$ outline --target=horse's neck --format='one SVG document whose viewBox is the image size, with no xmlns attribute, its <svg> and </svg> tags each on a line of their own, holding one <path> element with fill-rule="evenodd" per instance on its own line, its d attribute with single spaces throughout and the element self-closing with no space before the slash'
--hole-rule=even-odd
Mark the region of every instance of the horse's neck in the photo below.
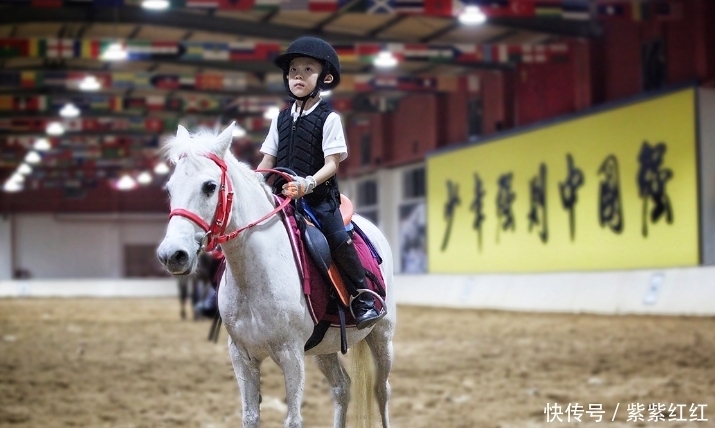
<svg viewBox="0 0 715 428">
<path fill-rule="evenodd" d="M 221 245 L 226 256 L 227 264 L 238 284 L 239 288 L 250 288 L 254 282 L 259 281 L 265 285 L 271 270 L 270 266 L 275 265 L 277 260 L 293 260 L 292 253 L 286 230 L 280 218 L 280 214 L 276 214 L 258 225 L 243 231 L 234 239 Z M 227 233 L 242 227 L 263 217 L 275 208 L 275 203 L 262 187 L 239 171 L 231 172 L 231 179 L 234 185 L 234 197 L 232 214 Z M 229 172 L 234 168 L 229 167 Z"/>
</svg>

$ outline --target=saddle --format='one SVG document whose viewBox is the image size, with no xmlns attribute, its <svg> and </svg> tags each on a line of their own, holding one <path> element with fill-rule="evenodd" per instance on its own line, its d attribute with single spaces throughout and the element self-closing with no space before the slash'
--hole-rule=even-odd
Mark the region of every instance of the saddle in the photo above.
<svg viewBox="0 0 715 428">
<path fill-rule="evenodd" d="M 317 345 L 330 327 L 340 327 L 342 331 L 341 337 L 345 340 L 344 328 L 355 326 L 355 320 L 350 311 L 343 309 L 349 305 L 350 297 L 336 268 L 331 262 L 330 250 L 325 236 L 315 225 L 310 212 L 303 207 L 298 210 L 290 204 L 281 213 L 281 217 L 288 232 L 294 256 L 302 281 L 303 291 L 310 314 L 316 325 L 313 334 L 304 347 L 306 351 Z M 362 230 L 351 219 L 353 212 L 352 204 L 345 196 L 341 194 L 341 211 L 346 229 L 350 235 L 366 274 L 366 286 L 372 291 L 385 298 L 385 284 L 379 265 L 383 262 L 376 249 Z M 382 310 L 381 302 L 375 299 L 376 310 Z M 347 351 L 347 344 L 342 343 L 343 354 Z M 275 195 L 279 203 L 282 196 Z"/>
</svg>

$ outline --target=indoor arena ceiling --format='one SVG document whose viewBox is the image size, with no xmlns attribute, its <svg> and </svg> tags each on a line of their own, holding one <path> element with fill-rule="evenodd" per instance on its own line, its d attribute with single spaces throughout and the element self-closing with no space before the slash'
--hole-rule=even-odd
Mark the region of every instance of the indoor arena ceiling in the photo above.
<svg viewBox="0 0 715 428">
<path fill-rule="evenodd" d="M 385 103 L 374 103 L 375 98 L 393 99 L 414 91 L 454 91 L 462 89 L 471 71 L 482 69 L 512 69 L 517 63 L 568 60 L 568 39 L 599 36 L 601 17 L 627 14 L 632 0 L 597 4 L 586 0 L 513 0 L 473 1 L 488 17 L 482 25 L 464 25 L 456 16 L 465 5 L 449 0 L 170 0 L 168 10 L 146 10 L 139 0 L 50 0 L 14 1 L 0 0 L 0 183 L 7 184 L 13 176 L 23 189 L 91 186 L 104 179 L 150 172 L 157 163 L 156 150 L 162 136 L 175 131 L 178 120 L 189 126 L 223 124 L 235 120 L 249 133 L 242 140 L 256 143 L 266 131 L 265 109 L 285 103 L 281 77 L 271 60 L 295 38 L 312 34 L 330 41 L 339 52 L 344 73 L 340 90 L 331 95 L 338 110 L 348 112 L 384 108 Z M 386 71 L 372 65 L 377 53 L 387 50 L 393 53 L 399 64 Z M 103 58 L 115 41 L 129 54 L 125 60 L 112 61 Z M 81 112 L 76 118 L 60 118 L 59 110 L 70 102 Z M 59 121 L 66 130 L 62 136 L 46 136 L 49 123 Z M 89 91 L 80 89 L 88 77 L 100 88 Z M 36 147 L 39 139 L 46 138 L 49 145 Z"/>
</svg>

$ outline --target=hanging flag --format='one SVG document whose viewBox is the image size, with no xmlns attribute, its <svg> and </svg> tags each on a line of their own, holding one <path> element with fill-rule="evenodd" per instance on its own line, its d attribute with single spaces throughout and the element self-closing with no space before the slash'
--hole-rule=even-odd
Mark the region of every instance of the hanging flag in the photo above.
<svg viewBox="0 0 715 428">
<path fill-rule="evenodd" d="M 47 39 L 47 44 L 46 57 L 51 58 L 72 58 L 75 56 L 74 41 L 70 39 L 54 39 Z"/>
<path fill-rule="evenodd" d="M 230 10 L 248 10 L 254 7 L 254 0 L 219 0 L 219 5 L 217 6 L 221 9 Z"/>
<path fill-rule="evenodd" d="M 309 11 L 314 12 L 334 12 L 338 10 L 338 0 L 308 0 L 308 7 Z"/>
<path fill-rule="evenodd" d="M 561 0 L 535 0 L 534 4 L 535 12 L 535 16 L 543 18 L 560 18 L 562 14 L 562 9 Z"/>
<path fill-rule="evenodd" d="M 22 39 L 0 39 L 0 58 L 9 58 L 14 57 L 27 56 L 29 52 L 29 45 L 28 40 Z"/>
<path fill-rule="evenodd" d="M 564 19 L 573 20 L 587 20 L 591 19 L 588 0 L 562 0 L 562 13 L 561 17 Z"/>
</svg>

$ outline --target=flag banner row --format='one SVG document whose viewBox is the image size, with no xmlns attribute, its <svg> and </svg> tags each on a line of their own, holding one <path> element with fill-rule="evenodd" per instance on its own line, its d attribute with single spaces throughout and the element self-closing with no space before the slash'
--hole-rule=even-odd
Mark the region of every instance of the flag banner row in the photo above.
<svg viewBox="0 0 715 428">
<path fill-rule="evenodd" d="M 127 96 L 100 94 L 83 91 L 81 94 L 45 95 L 26 96 L 0 95 L 0 111 L 22 111 L 35 112 L 54 111 L 70 101 L 82 111 L 108 111 L 117 112 L 135 110 L 167 111 L 176 112 L 218 112 L 261 113 L 271 106 L 282 106 L 285 102 L 285 98 L 277 95 L 252 95 L 230 96 L 208 95 L 173 95 Z M 344 74 L 341 80 L 341 85 L 335 90 L 339 93 L 362 92 L 370 92 L 382 90 L 396 90 L 408 92 L 479 92 L 478 78 L 477 74 L 451 75 L 401 76 L 390 74 Z M 70 91 L 81 91 L 77 83 L 89 75 L 102 82 L 103 89 L 134 90 L 148 89 L 142 85 L 132 86 L 126 82 L 133 81 L 130 73 L 51 72 L 33 71 L 0 71 L 0 89 L 26 88 L 31 89 L 58 89 Z M 283 93 L 282 75 L 266 76 L 263 90 Z M 165 86 L 159 85 L 151 89 L 172 90 Z M 123 74 L 122 81 L 112 74 Z"/>
<path fill-rule="evenodd" d="M 135 116 L 118 117 L 88 117 L 70 118 L 24 117 L 0 118 L 0 133 L 29 133 L 44 134 L 48 125 L 54 122 L 59 123 L 63 126 L 65 133 L 127 132 L 131 132 L 151 134 L 159 134 L 167 132 L 175 132 L 179 123 L 178 118 L 170 118 Z M 237 118 L 236 121 L 240 124 L 245 124 L 244 129 L 253 132 L 264 131 L 271 122 L 261 116 L 260 118 Z M 192 119 L 192 127 L 199 126 L 214 127 L 217 119 Z M 8 137 L 6 144 L 10 147 L 23 140 L 14 141 Z M 90 141 L 90 136 L 82 136 Z"/>
<path fill-rule="evenodd" d="M 164 73 L 130 72 L 60 71 L 27 70 L 15 70 L 11 71 L 0 71 L 0 88 L 51 88 L 79 90 L 85 78 L 92 77 L 97 81 L 102 89 L 152 89 L 175 90 L 193 90 L 233 92 L 245 91 L 248 87 L 249 76 L 245 73 L 225 73 L 207 72 L 174 74 Z M 0 39 L 0 46 L 4 43 Z"/>
<path fill-rule="evenodd" d="M 57 112 L 67 104 L 73 104 L 80 112 L 101 113 L 110 112 L 114 113 L 127 112 L 165 112 L 215 114 L 262 114 L 268 108 L 274 106 L 282 107 L 286 103 L 283 98 L 275 96 L 252 96 L 230 97 L 208 96 L 165 96 L 161 95 L 139 96 L 126 96 L 98 94 L 74 95 L 0 95 L 0 113 L 44 113 Z"/>
<path fill-rule="evenodd" d="M 288 46 L 269 42 L 214 42 L 130 40 L 119 42 L 108 39 L 42 39 L 0 38 L 0 58 L 28 57 L 33 58 L 100 59 L 113 43 L 120 43 L 127 53 L 127 60 L 158 60 L 239 62 L 271 61 Z M 404 43 L 356 43 L 335 45 L 340 61 L 346 63 L 371 63 L 381 51 L 390 51 L 399 61 L 413 61 L 468 64 L 473 63 L 528 63 L 561 62 L 569 60 L 569 46 L 565 43 L 537 44 L 459 44 L 443 45 Z M 230 89 L 241 90 L 248 84 L 245 75 L 232 76 L 216 73 L 169 75 L 146 73 L 128 73 L 126 78 L 121 73 L 106 73 L 117 76 L 121 84 L 138 84 L 151 86 L 162 85 L 176 90 L 184 86 L 221 90 Z M 27 84 L 32 84 L 30 76 Z"/>
<path fill-rule="evenodd" d="M 466 1 L 454 0 L 248 0 L 169 0 L 169 9 L 252 11 L 278 11 L 324 13 L 330 13 L 340 11 L 344 13 L 421 15 L 446 17 L 458 15 L 466 5 L 477 5 L 488 18 L 535 18 L 577 20 L 624 18 L 638 21 L 651 19 L 660 20 L 682 19 L 683 2 L 670 0 L 473 0 Z M 106 7 L 140 7 L 143 0 L 0 0 L 0 5 L 8 5 L 41 8 L 56 8 L 66 6 L 79 6 L 99 8 Z"/>
</svg>

